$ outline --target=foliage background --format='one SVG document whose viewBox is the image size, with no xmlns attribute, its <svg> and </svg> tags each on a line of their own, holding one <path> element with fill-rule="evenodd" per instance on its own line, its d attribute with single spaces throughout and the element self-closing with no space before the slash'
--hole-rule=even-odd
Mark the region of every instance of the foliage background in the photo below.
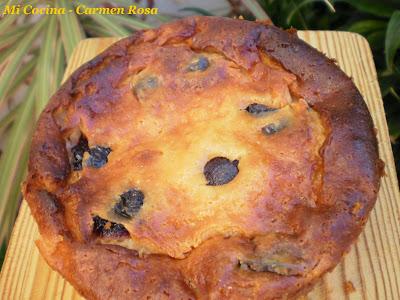
<svg viewBox="0 0 400 300">
<path fill-rule="evenodd" d="M 221 13 L 200 5 L 204 1 L 196 1 L 196 6 L 188 6 L 173 14 L 161 14 L 149 17 L 94 15 L 82 16 L 71 14 L 56 16 L 39 16 L 9 15 L 1 17 L 0 24 L 0 212 L 0 266 L 4 257 L 6 247 L 21 199 L 20 184 L 25 175 L 30 139 L 37 118 L 47 101 L 59 86 L 67 63 L 73 49 L 81 39 L 91 37 L 126 36 L 134 31 L 152 27 L 187 14 L 215 15 Z M 242 16 L 246 19 L 262 19 L 270 17 L 275 25 L 286 28 L 329 30 L 343 30 L 356 32 L 366 37 L 373 51 L 383 97 L 398 174 L 400 165 L 400 50 L 400 0 L 258 0 L 216 0 L 216 2 L 228 2 L 228 11 L 222 15 L 233 17 Z M 8 0 L 0 2 L 0 8 L 2 12 L 5 5 L 28 4 L 35 6 L 43 6 L 47 5 L 71 8 L 79 1 L 57 0 Z M 133 4 L 141 6 L 157 7 L 157 1 L 122 0 L 100 1 L 79 0 L 80 3 L 90 6 L 128 6 Z"/>
</svg>

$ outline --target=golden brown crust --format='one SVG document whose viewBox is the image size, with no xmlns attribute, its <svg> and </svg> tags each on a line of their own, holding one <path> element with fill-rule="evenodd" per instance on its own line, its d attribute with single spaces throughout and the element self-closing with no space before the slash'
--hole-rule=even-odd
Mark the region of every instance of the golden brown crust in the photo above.
<svg viewBox="0 0 400 300">
<path fill-rule="evenodd" d="M 42 234 L 38 247 L 49 264 L 71 282 L 82 295 L 90 299 L 165 298 L 244 299 L 271 299 L 297 296 L 308 291 L 321 275 L 334 268 L 361 231 L 376 200 L 381 169 L 372 121 L 362 97 L 353 83 L 332 61 L 290 33 L 269 25 L 246 21 L 212 17 L 192 17 L 136 34 L 117 43 L 78 69 L 53 97 L 40 118 L 32 143 L 28 176 L 23 191 Z M 188 183 L 168 180 L 171 170 L 181 171 L 179 160 L 170 165 L 162 157 L 175 152 L 185 161 L 184 149 L 191 149 L 188 141 L 196 140 L 192 158 L 197 159 L 205 148 L 217 157 L 221 150 L 208 145 L 220 143 L 228 135 L 223 145 L 234 159 L 239 158 L 239 174 L 231 183 L 217 188 L 217 194 L 207 194 L 212 187 L 204 185 L 191 191 L 190 186 L 200 177 L 186 175 Z M 71 168 L 68 140 L 72 140 L 77 128 L 86 135 L 91 145 L 109 145 L 112 150 L 106 167 L 75 172 Z M 111 195 L 139 182 L 129 178 L 141 177 L 146 197 L 136 223 L 110 214 Z M 265 121 L 245 115 L 246 94 L 280 109 L 274 118 L 285 118 L 289 125 L 278 135 L 270 136 L 266 145 L 261 131 L 254 131 Z M 124 225 L 132 238 L 134 251 L 116 245 L 102 244 L 92 234 L 92 218 L 94 214 Z M 180 69 L 181 63 L 202 52 L 212 61 L 207 71 L 192 74 Z M 202 196 L 222 198 L 221 204 L 190 210 Z M 137 89 L 155 73 L 161 88 L 153 90 Z M 208 127 L 216 131 L 217 141 L 209 140 Z M 232 117 L 230 130 L 219 133 L 218 128 L 229 126 L 227 115 Z M 138 166 L 133 176 L 126 166 L 127 162 Z M 210 156 L 200 159 L 202 167 Z M 183 223 L 186 218 L 195 224 Z M 142 128 L 138 119 L 148 126 Z M 243 200 L 236 200 L 238 192 Z"/>
</svg>

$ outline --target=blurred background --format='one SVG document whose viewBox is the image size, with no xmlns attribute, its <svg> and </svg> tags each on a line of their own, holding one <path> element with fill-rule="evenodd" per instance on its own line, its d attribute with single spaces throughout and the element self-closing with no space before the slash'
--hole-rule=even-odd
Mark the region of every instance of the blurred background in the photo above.
<svg viewBox="0 0 400 300">
<path fill-rule="evenodd" d="M 6 5 L 27 4 L 46 7 L 47 5 L 70 8 L 80 3 L 89 6 L 124 6 L 135 5 L 143 7 L 157 7 L 160 14 L 152 16 L 105 15 L 80 15 L 70 14 L 55 16 L 39 16 L 13 15 L 1 16 L 0 23 L 0 261 L 0 268 L 4 257 L 6 248 L 21 200 L 20 184 L 26 173 L 29 145 L 35 122 L 47 101 L 59 86 L 69 58 L 74 48 L 81 39 L 95 37 L 126 36 L 137 30 L 159 26 L 162 23 L 189 15 L 212 15 L 232 17 L 242 16 L 249 20 L 270 18 L 274 24 L 283 28 L 295 27 L 300 30 L 336 30 L 357 32 L 367 39 L 372 49 L 381 87 L 398 175 L 400 163 L 400 0 L 230 0 L 129 0 L 97 1 L 82 0 L 78 1 L 64 0 L 0 0 L 0 12 Z"/>
</svg>

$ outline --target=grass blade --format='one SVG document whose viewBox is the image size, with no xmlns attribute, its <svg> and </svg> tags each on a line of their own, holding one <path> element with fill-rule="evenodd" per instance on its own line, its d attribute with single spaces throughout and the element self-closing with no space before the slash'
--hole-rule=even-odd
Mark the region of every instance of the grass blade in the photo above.
<svg viewBox="0 0 400 300">
<path fill-rule="evenodd" d="M 213 16 L 213 14 L 207 10 L 199 7 L 185 7 L 181 9 L 178 11 L 185 12 L 190 12 L 195 13 L 200 15 L 209 16 Z"/>
<path fill-rule="evenodd" d="M 85 20 L 83 24 L 83 26 L 88 34 L 93 36 L 108 37 L 112 37 L 112 33 L 111 35 L 107 30 L 102 27 L 97 25 L 94 21 L 90 19 L 91 20 Z"/>
<path fill-rule="evenodd" d="M 365 35 L 366 38 L 370 46 L 373 51 L 380 51 L 381 53 L 385 40 L 386 30 L 384 29 L 380 30 L 378 30 Z M 391 72 L 392 71 L 388 72 L 391 73 Z"/>
<path fill-rule="evenodd" d="M 385 42 L 385 54 L 386 64 L 387 68 L 391 71 L 393 70 L 393 62 L 397 51 L 400 47 L 400 10 L 395 10 L 397 11 L 394 11 L 389 21 L 387 28 Z"/>
<path fill-rule="evenodd" d="M 14 50 L 17 48 L 17 44 L 15 44 L 5 49 L 2 49 L 2 51 L 0 51 L 0 76 L 1 76 L 3 68 L 5 64 L 5 63 L 9 57 L 13 54 Z"/>
<path fill-rule="evenodd" d="M 38 62 L 36 69 L 36 76 L 34 84 L 36 85 L 36 94 L 35 109 L 37 117 L 43 109 L 47 103 L 50 97 L 52 92 L 51 77 L 51 73 L 52 69 L 49 61 L 53 61 L 53 50 L 56 46 L 56 41 L 57 21 L 56 16 L 47 16 L 48 20 L 47 28 L 42 42 L 42 48 L 41 46 Z"/>
<path fill-rule="evenodd" d="M 9 213 L 16 205 L 15 201 L 19 201 L 14 197 L 10 197 L 19 193 L 21 180 L 22 176 L 21 173 L 25 172 L 26 164 L 22 165 L 27 154 L 27 144 L 32 130 L 32 126 L 34 105 L 34 87 L 33 85 L 29 87 L 27 94 L 27 98 L 18 110 L 17 116 L 18 120 L 11 128 L 7 142 L 0 160 L 0 244 L 9 235 L 9 227 L 12 223 L 5 213 Z"/>
<path fill-rule="evenodd" d="M 14 52 L 17 47 L 18 47 L 19 43 L 17 42 L 5 48 L 0 51 L 0 76 L 6 61 L 8 61 L 8 59 Z M 20 37 L 19 40 L 21 39 Z"/>
<path fill-rule="evenodd" d="M 6 1 L 4 2 L 6 3 L 0 4 L 0 10 L 3 11 L 5 7 L 5 6 L 14 5 L 20 4 L 21 3 L 18 3 L 22 1 L 14 0 L 10 0 Z M 39 0 L 29 0 L 31 1 L 27 0 L 29 1 L 24 1 L 24 5 L 32 4 L 38 1 Z"/>
<path fill-rule="evenodd" d="M 290 12 L 287 17 L 286 22 L 288 24 L 290 24 L 292 19 L 296 13 L 298 13 L 301 8 L 306 5 L 315 2 L 321 2 L 325 3 L 329 10 L 333 13 L 335 12 L 335 9 L 333 5 L 327 0 L 305 0 L 303 1 L 295 4 L 295 8 L 292 10 Z"/>
<path fill-rule="evenodd" d="M 58 39 L 56 43 L 56 46 L 54 60 L 54 66 L 52 82 L 51 94 L 53 94 L 57 89 L 60 85 L 65 71 L 65 56 L 64 52 L 62 39 Z"/>
<path fill-rule="evenodd" d="M 8 90 L 16 74 L 24 56 L 28 51 L 32 45 L 33 41 L 40 32 L 48 20 L 46 18 L 42 18 L 33 26 L 31 30 L 27 32 L 16 46 L 15 51 L 10 55 L 9 60 L 7 64 L 1 74 L 0 79 L 0 103 L 4 100 Z"/>
<path fill-rule="evenodd" d="M 5 128 L 13 122 L 21 105 L 21 103 L 17 105 L 8 112 L 7 113 L 1 120 L 0 118 L 0 135 L 4 130 Z"/>
<path fill-rule="evenodd" d="M 366 34 L 374 31 L 381 30 L 386 28 L 386 22 L 381 20 L 367 19 L 368 20 L 363 20 L 356 22 L 352 23 L 347 29 L 348 31 L 355 32 L 362 34 Z"/>
<path fill-rule="evenodd" d="M 20 25 L 14 29 L 10 30 L 5 33 L 0 35 L 0 49 L 1 49 L 8 46 L 13 44 L 20 39 L 20 37 L 26 33 L 28 29 L 32 25 L 28 24 L 24 24 L 26 25 Z"/>
<path fill-rule="evenodd" d="M 19 158 L 18 166 L 13 179 L 14 185 L 11 189 L 8 199 L 8 206 L 5 214 L 6 216 L 3 224 L 1 224 L 2 228 L 0 231 L 0 241 L 4 241 L 8 242 L 12 229 L 14 225 L 15 219 L 18 213 L 18 209 L 21 199 L 21 184 L 24 179 L 26 175 L 27 169 L 27 164 L 29 157 L 30 135 L 28 135 L 24 143 L 23 149 Z"/>
<path fill-rule="evenodd" d="M 323 0 L 323 1 L 331 12 L 333 13 L 337 12 L 336 11 L 332 3 L 328 0 Z"/>
<path fill-rule="evenodd" d="M 6 15 L 1 18 L 0 27 L 0 32 L 7 32 L 8 28 L 17 20 L 18 15 Z"/>
<path fill-rule="evenodd" d="M 24 18 L 24 17 L 17 14 L 11 14 L 9 15 L 3 15 L 1 19 L 0 17 L 1 22 L 0 23 L 0 33 L 3 33 L 8 31 L 10 26 L 15 24 L 13 23 L 18 19 Z M 22 1 L 15 0 L 10 0 L 3 4 L 0 4 L 0 11 L 4 11 L 5 6 L 22 4 L 20 2 Z M 33 0 L 29 1 L 24 1 L 23 5 L 34 4 L 38 1 L 36 0 Z"/>
<path fill-rule="evenodd" d="M 3 10 L 5 6 L 9 5 L 13 5 L 15 1 L 16 0 L 8 0 L 7 2 L 6 0 L 4 4 L 0 4 L 0 9 Z"/>
<path fill-rule="evenodd" d="M 243 5 L 252 13 L 257 20 L 264 20 L 271 21 L 270 17 L 268 15 L 257 1 L 258 0 L 242 0 Z"/>
<path fill-rule="evenodd" d="M 131 16 L 119 15 L 110 15 L 108 16 L 112 22 L 113 21 L 114 21 L 121 25 L 125 25 L 133 29 L 138 30 L 153 28 L 154 26 L 151 25 L 145 22 L 141 21 L 136 18 Z"/>
<path fill-rule="evenodd" d="M 392 95 L 399 103 L 400 105 L 400 96 L 396 91 L 393 86 L 392 88 L 391 86 L 390 91 L 390 92 Z"/>
<path fill-rule="evenodd" d="M 1 245 L 0 250 L 0 269 L 1 271 L 3 261 L 4 261 L 5 256 L 7 247 L 7 243 L 5 241 L 0 244 Z"/>
<path fill-rule="evenodd" d="M 58 16 L 60 24 L 61 34 L 64 46 L 65 54 L 68 61 L 71 55 L 73 50 L 79 42 L 81 40 L 85 38 L 85 35 L 81 27 L 77 17 L 74 13 L 66 13 L 68 14 Z M 66 10 L 73 9 L 73 7 L 68 1 L 64 0 L 60 0 L 56 3 L 58 3 L 58 7 L 65 7 Z"/>
<path fill-rule="evenodd" d="M 17 73 L 17 74 L 12 83 L 7 94 L 7 96 L 9 96 L 13 94 L 20 86 L 31 74 L 37 62 L 38 61 L 37 56 L 33 56 L 27 63 L 22 66 L 21 67 L 21 71 Z"/>
<path fill-rule="evenodd" d="M 104 28 L 111 34 L 114 36 L 126 36 L 130 35 L 130 32 L 124 28 L 124 27 L 117 24 L 110 19 L 108 15 L 92 14 L 94 15 L 90 15 L 90 16 L 96 23 Z"/>
</svg>

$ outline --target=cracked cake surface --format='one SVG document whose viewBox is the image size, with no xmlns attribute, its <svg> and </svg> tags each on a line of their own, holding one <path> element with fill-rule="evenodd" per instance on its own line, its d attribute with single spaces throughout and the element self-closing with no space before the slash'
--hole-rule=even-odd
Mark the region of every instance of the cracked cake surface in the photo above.
<svg viewBox="0 0 400 300">
<path fill-rule="evenodd" d="M 41 237 L 37 244 L 48 264 L 64 276 L 87 299 L 166 299 L 279 299 L 305 294 L 323 274 L 335 267 L 361 231 L 376 200 L 382 168 L 372 121 L 365 103 L 352 81 L 332 61 L 299 39 L 295 33 L 284 31 L 269 24 L 216 17 L 190 17 L 150 30 L 136 32 L 133 36 L 121 40 L 75 71 L 52 98 L 40 117 L 32 143 L 28 175 L 23 187 L 23 193 L 39 226 Z"/>
</svg>

